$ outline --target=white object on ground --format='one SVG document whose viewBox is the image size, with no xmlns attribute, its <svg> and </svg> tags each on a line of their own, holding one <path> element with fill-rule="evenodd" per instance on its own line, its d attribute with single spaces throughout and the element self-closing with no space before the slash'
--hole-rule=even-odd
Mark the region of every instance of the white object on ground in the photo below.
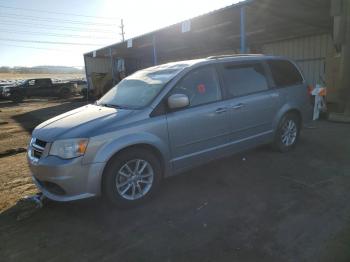
<svg viewBox="0 0 350 262">
<path fill-rule="evenodd" d="M 323 94 L 326 92 L 324 92 L 326 88 L 325 87 L 321 87 L 318 83 L 316 86 L 317 87 L 313 89 L 311 93 L 314 97 L 315 95 L 315 100 L 313 114 L 313 120 L 317 120 L 321 111 L 324 112 L 327 110 L 326 104 L 325 100 L 324 95 L 320 95 L 323 93 Z"/>
</svg>

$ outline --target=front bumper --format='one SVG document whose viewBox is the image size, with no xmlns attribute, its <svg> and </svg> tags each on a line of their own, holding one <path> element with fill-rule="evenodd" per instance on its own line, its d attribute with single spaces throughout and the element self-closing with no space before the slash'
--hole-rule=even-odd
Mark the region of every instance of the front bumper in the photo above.
<svg viewBox="0 0 350 262">
<path fill-rule="evenodd" d="M 36 185 L 41 192 L 50 199 L 57 201 L 71 201 L 100 195 L 101 191 L 101 180 L 104 163 L 82 164 L 82 157 L 67 160 L 59 158 L 55 156 L 45 156 L 39 159 L 33 158 L 29 147 L 27 157 L 33 180 Z"/>
</svg>

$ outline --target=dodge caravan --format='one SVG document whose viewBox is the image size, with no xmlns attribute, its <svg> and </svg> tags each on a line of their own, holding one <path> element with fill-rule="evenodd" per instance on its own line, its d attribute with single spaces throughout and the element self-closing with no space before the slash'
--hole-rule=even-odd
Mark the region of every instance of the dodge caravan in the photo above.
<svg viewBox="0 0 350 262">
<path fill-rule="evenodd" d="M 177 174 L 206 162 L 263 144 L 273 144 L 275 148 L 282 152 L 290 151 L 297 144 L 302 124 L 311 119 L 311 107 L 305 80 L 295 63 L 286 58 L 261 55 L 234 55 L 210 57 L 202 59 L 169 63 L 141 70 L 125 78 L 94 104 L 87 105 L 60 115 L 46 121 L 35 128 L 28 149 L 28 159 L 32 176 L 36 185 L 48 198 L 58 201 L 68 201 L 102 195 L 118 206 L 130 206 L 138 204 L 152 196 L 164 178 Z"/>
</svg>

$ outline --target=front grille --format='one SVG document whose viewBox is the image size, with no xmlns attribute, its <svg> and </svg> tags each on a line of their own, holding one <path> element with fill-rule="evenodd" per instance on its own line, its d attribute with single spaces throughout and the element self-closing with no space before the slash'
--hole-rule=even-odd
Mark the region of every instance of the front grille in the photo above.
<svg viewBox="0 0 350 262">
<path fill-rule="evenodd" d="M 36 139 L 35 140 L 35 144 L 43 148 L 45 148 L 46 144 L 46 142 L 42 140 Z"/>
<path fill-rule="evenodd" d="M 45 147 L 47 143 L 45 141 L 33 138 L 32 140 L 32 144 L 31 145 L 33 149 L 32 150 L 32 155 L 33 157 L 38 159 L 41 158 L 42 155 L 44 151 Z"/>
<path fill-rule="evenodd" d="M 42 153 L 42 152 L 37 150 L 33 149 L 33 155 L 34 157 L 39 159 L 40 157 L 41 159 Z"/>
</svg>

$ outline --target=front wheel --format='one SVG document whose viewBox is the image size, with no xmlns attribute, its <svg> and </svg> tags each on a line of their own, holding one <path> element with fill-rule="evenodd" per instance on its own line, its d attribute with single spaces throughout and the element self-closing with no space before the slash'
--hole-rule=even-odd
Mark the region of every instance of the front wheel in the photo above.
<svg viewBox="0 0 350 262">
<path fill-rule="evenodd" d="M 287 113 L 289 114 L 284 115 L 279 124 L 275 136 L 274 146 L 277 150 L 281 152 L 285 152 L 289 151 L 295 147 L 299 138 L 300 130 L 300 119 L 297 115 L 292 113 Z"/>
<path fill-rule="evenodd" d="M 121 153 L 112 158 L 105 171 L 102 188 L 104 195 L 114 204 L 119 207 L 125 208 L 135 206 L 148 199 L 153 195 L 159 186 L 161 178 L 161 167 L 158 159 L 150 152 L 148 150 L 135 148 Z"/>
<path fill-rule="evenodd" d="M 24 95 L 23 94 L 19 92 L 17 92 L 13 93 L 10 97 L 10 98 L 13 102 L 18 103 L 22 102 L 24 98 Z"/>
</svg>

